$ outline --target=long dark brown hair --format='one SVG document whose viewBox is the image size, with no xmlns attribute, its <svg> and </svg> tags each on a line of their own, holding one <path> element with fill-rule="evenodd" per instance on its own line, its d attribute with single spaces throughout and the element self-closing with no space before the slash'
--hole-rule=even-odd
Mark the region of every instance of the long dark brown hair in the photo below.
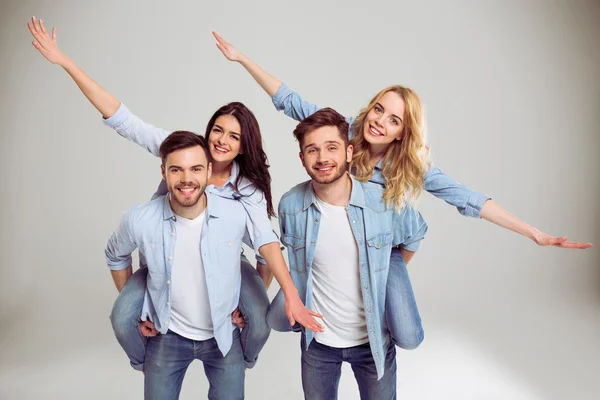
<svg viewBox="0 0 600 400">
<path fill-rule="evenodd" d="M 242 154 L 238 154 L 234 160 L 238 163 L 240 172 L 234 184 L 236 191 L 239 192 L 238 187 L 239 183 L 243 177 L 252 182 L 256 188 L 262 191 L 265 197 L 267 204 L 267 213 L 270 218 L 275 216 L 272 199 L 271 188 L 271 177 L 268 170 L 269 166 L 267 156 L 263 149 L 262 140 L 259 125 L 253 113 L 243 104 L 239 102 L 233 102 L 223 106 L 216 111 L 208 122 L 205 135 L 206 140 L 209 140 L 210 133 L 218 117 L 225 115 L 230 115 L 236 118 L 241 128 L 241 142 Z"/>
</svg>

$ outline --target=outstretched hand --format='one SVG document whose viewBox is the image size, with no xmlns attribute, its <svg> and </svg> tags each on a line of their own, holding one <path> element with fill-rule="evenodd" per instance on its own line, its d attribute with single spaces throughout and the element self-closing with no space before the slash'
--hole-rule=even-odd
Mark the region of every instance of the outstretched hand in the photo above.
<svg viewBox="0 0 600 400">
<path fill-rule="evenodd" d="M 32 43 L 35 48 L 49 61 L 54 64 L 62 65 L 68 59 L 64 53 L 58 49 L 56 37 L 56 28 L 52 28 L 52 36 L 50 36 L 46 30 L 42 20 L 38 20 L 33 16 L 31 20 L 26 23 L 34 39 Z"/>
<path fill-rule="evenodd" d="M 216 40 L 216 45 L 225 57 L 230 61 L 236 61 L 234 62 L 240 61 L 242 54 L 232 45 L 215 32 L 213 31 L 212 33 Z"/>
<path fill-rule="evenodd" d="M 542 232 L 539 232 L 533 239 L 535 243 L 541 246 L 550 246 L 562 248 L 577 249 L 586 249 L 592 247 L 592 243 L 586 243 L 574 242 L 568 241 L 567 237 L 553 237 Z"/>
<path fill-rule="evenodd" d="M 290 323 L 291 327 L 297 322 L 306 328 L 314 332 L 323 332 L 324 330 L 321 324 L 316 321 L 314 317 L 323 319 L 323 316 L 306 308 L 298 296 L 297 295 L 289 299 L 285 297 L 285 311 Z"/>
</svg>

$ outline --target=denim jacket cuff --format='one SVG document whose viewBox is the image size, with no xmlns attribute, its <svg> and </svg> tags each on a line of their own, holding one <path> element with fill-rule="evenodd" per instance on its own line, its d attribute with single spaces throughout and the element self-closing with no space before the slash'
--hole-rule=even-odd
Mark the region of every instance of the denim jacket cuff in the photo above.
<svg viewBox="0 0 600 400">
<path fill-rule="evenodd" d="M 483 207 L 486 201 L 490 200 L 490 197 L 480 193 L 474 192 L 470 195 L 466 209 L 465 215 L 476 218 L 481 218 L 480 214 Z"/>
</svg>

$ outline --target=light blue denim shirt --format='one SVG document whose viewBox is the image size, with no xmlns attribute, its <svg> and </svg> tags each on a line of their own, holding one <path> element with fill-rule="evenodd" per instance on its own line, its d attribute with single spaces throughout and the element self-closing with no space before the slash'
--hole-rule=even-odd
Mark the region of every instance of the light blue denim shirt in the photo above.
<svg viewBox="0 0 600 400">
<path fill-rule="evenodd" d="M 424 189 L 439 198 L 456 207 L 461 215 L 479 218 L 481 210 L 485 202 L 490 199 L 488 196 L 478 193 L 459 183 L 444 173 L 437 166 L 431 166 L 427 173 L 423 176 L 424 184 Z M 301 121 L 309 116 L 319 110 L 319 107 L 306 101 L 296 92 L 283 83 L 272 99 L 273 103 L 277 110 L 283 110 L 286 115 L 298 121 Z M 385 180 L 383 176 L 383 161 L 381 160 L 375 165 L 373 174 L 370 181 L 381 185 L 385 185 Z M 351 117 L 346 119 L 352 129 L 354 118 Z M 349 133 L 350 140 L 354 137 L 355 132 L 351 129 Z"/>
<path fill-rule="evenodd" d="M 350 199 L 346 209 L 354 237 L 358 246 L 361 289 L 364 303 L 369 340 L 379 379 L 383 376 L 386 350 L 390 340 L 385 319 L 385 298 L 391 248 L 397 244 L 410 251 L 417 251 L 427 230 L 426 223 L 418 211 L 407 205 L 398 213 L 393 207 L 387 207 L 383 199 L 383 186 L 367 182 L 362 183 L 352 178 L 352 190 Z M 295 187 L 283 195 L 279 204 L 279 221 L 283 244 L 287 246 L 290 271 L 294 283 L 304 304 L 310 309 L 312 305 L 312 291 L 313 283 L 312 266 L 319 230 L 321 213 L 315 203 L 316 197 L 310 180 Z M 306 330 L 306 343 L 307 349 L 314 336 L 313 331 Z"/>
<path fill-rule="evenodd" d="M 211 185 L 207 186 L 206 191 L 224 198 L 237 200 L 241 202 L 249 217 L 252 225 L 250 232 L 251 238 L 257 249 L 266 244 L 280 241 L 274 232 L 268 216 L 266 199 L 262 191 L 256 187 L 253 183 L 244 177 L 240 181 L 236 191 L 235 184 L 239 174 L 239 165 L 233 160 L 231 174 L 227 182 L 221 188 Z M 145 122 L 130 112 L 125 105 L 121 104 L 117 112 L 103 122 L 122 136 L 144 148 L 159 158 L 159 149 L 162 142 L 172 131 L 159 128 Z M 163 179 L 152 199 L 167 194 L 166 183 Z M 264 260 L 257 250 L 256 257 L 259 262 L 265 264 Z"/>
<path fill-rule="evenodd" d="M 171 314 L 171 279 L 177 236 L 176 225 L 177 215 L 172 211 L 168 195 L 159 197 L 147 203 L 135 207 L 124 215 L 117 229 L 109 238 L 105 253 L 108 266 L 112 270 L 121 270 L 127 268 L 132 262 L 131 253 L 138 248 L 142 267 L 148 267 L 147 285 L 140 320 L 150 319 L 163 335 L 167 332 Z M 241 285 L 240 254 L 239 249 L 243 241 L 252 246 L 248 233 L 249 221 L 246 213 L 241 203 L 207 193 L 207 207 L 199 245 L 205 272 L 215 339 L 224 357 L 231 347 L 233 325 L 231 321 L 231 314 L 238 305 Z"/>
</svg>

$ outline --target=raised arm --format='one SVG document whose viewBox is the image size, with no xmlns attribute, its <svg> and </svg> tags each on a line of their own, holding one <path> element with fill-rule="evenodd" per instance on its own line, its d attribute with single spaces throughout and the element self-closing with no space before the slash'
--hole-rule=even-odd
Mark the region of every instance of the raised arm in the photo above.
<svg viewBox="0 0 600 400">
<path fill-rule="evenodd" d="M 273 97 L 283 83 L 276 78 L 265 71 L 248 57 L 240 52 L 232 45 L 215 32 L 213 31 L 212 33 L 216 40 L 216 45 L 217 47 L 229 61 L 238 62 L 247 70 L 254 79 L 265 91 L 270 97 Z"/>
<path fill-rule="evenodd" d="M 57 47 L 56 28 L 52 28 L 52 36 L 49 35 L 44 26 L 43 21 L 33 17 L 27 24 L 29 29 L 34 38 L 33 45 L 48 61 L 61 67 L 68 73 L 86 97 L 99 112 L 106 118 L 110 117 L 116 112 L 120 105 L 120 101 L 111 94 L 96 83 L 68 57 Z"/>
<path fill-rule="evenodd" d="M 550 246 L 562 248 L 579 249 L 586 249 L 592 246 L 592 243 L 585 243 L 568 241 L 567 237 L 554 237 L 542 232 L 535 228 L 530 226 L 507 211 L 491 200 L 489 200 L 484 205 L 481 211 L 481 217 L 486 220 L 504 228 L 520 234 L 532 240 L 539 246 Z"/>
<path fill-rule="evenodd" d="M 478 218 L 482 218 L 504 228 L 520 234 L 532 240 L 540 246 L 551 246 L 565 248 L 585 249 L 591 247 L 591 243 L 569 242 L 566 237 L 552 237 L 528 225 L 502 208 L 487 196 L 472 190 L 445 174 L 437 167 L 433 166 L 424 177 L 424 188 L 433 195 L 444 200 L 449 204 L 455 206 L 462 215 Z"/>
<path fill-rule="evenodd" d="M 215 32 L 213 32 L 216 42 L 217 47 L 229 61 L 238 62 L 246 69 L 258 84 L 262 87 L 272 100 L 277 110 L 283 110 L 286 115 L 298 121 L 301 121 L 314 113 L 321 108 L 302 99 L 299 94 L 292 90 L 279 80 L 265 71 L 247 56 L 239 51 L 232 45 Z"/>
<path fill-rule="evenodd" d="M 158 156 L 158 149 L 163 140 L 170 132 L 147 123 L 135 116 L 115 97 L 95 82 L 57 47 L 56 28 L 52 29 L 52 37 L 47 33 L 42 20 L 37 20 L 33 17 L 27 24 L 29 29 L 34 38 L 33 45 L 47 60 L 54 64 L 61 66 L 70 76 L 93 106 L 103 115 L 106 124 L 123 136 Z"/>
</svg>

